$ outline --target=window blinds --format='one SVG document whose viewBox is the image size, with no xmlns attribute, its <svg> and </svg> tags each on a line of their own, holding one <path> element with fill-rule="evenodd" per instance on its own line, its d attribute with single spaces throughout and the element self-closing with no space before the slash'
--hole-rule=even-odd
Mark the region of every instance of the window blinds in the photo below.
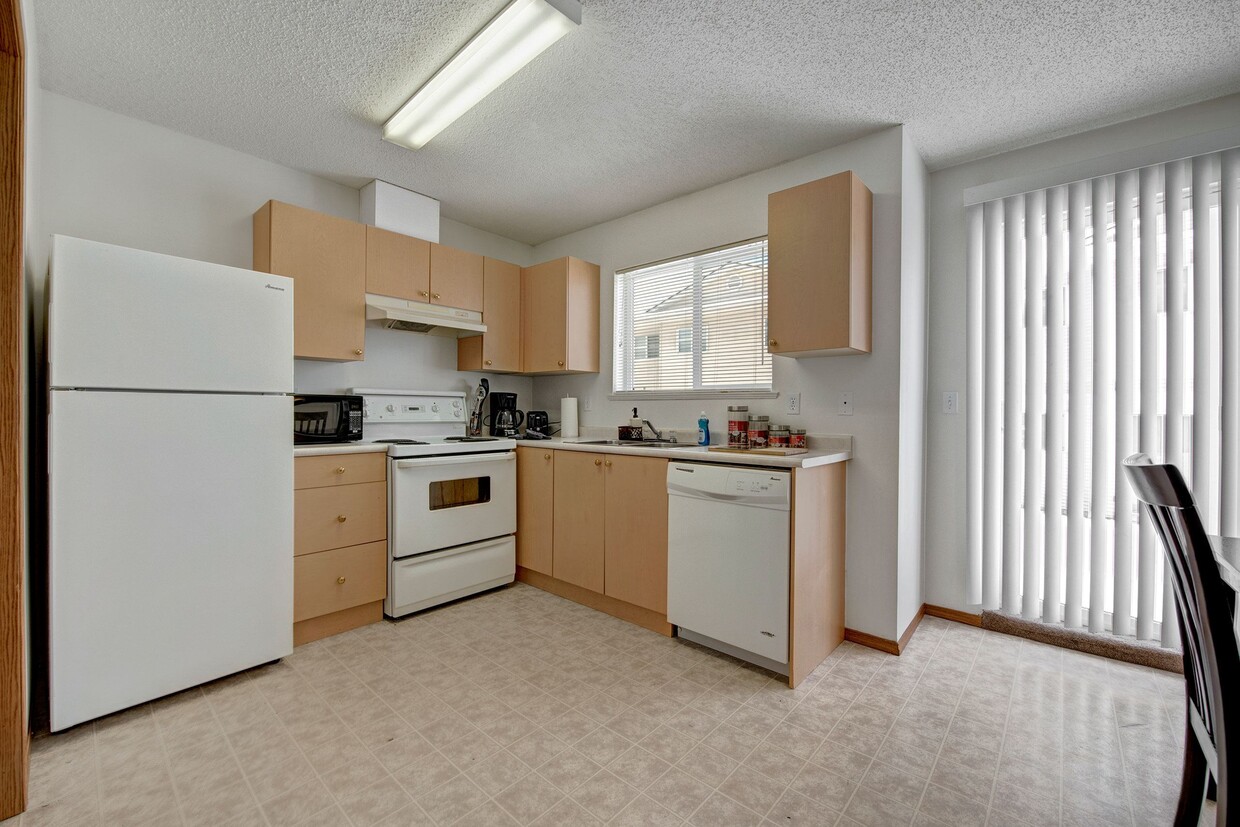
<svg viewBox="0 0 1240 827">
<path fill-rule="evenodd" d="M 614 361 L 614 391 L 771 390 L 772 364 L 766 345 L 767 241 L 761 238 L 615 274 Z"/>
<path fill-rule="evenodd" d="M 1118 468 L 1120 459 L 1139 450 L 1184 469 L 1210 533 L 1240 535 L 1240 150 L 1230 150 L 969 206 L 966 251 L 968 352 L 968 600 L 985 608 L 1072 627 L 1179 643 L 1173 610 L 1160 547 Z"/>
</svg>

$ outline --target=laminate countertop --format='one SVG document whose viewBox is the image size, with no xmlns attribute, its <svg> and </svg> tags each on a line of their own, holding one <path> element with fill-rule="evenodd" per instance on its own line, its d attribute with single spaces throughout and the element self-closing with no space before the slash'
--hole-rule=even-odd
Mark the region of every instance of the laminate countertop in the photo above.
<svg viewBox="0 0 1240 827">
<path fill-rule="evenodd" d="M 610 445 L 589 444 L 594 438 L 586 436 L 574 439 L 518 440 L 519 447 L 544 447 L 550 449 L 652 457 L 691 462 L 711 462 L 724 464 L 787 468 L 808 468 L 850 460 L 852 456 L 852 436 L 820 437 L 807 453 L 786 456 L 752 453 L 740 453 L 711 451 L 706 447 L 689 444 L 684 444 L 673 447 L 633 447 Z"/>
</svg>

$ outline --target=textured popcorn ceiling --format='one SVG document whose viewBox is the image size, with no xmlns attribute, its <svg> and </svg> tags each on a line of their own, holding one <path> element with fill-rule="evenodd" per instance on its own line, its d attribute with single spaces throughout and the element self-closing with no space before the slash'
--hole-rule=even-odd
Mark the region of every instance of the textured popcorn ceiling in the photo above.
<svg viewBox="0 0 1240 827">
<path fill-rule="evenodd" d="M 584 0 L 583 24 L 428 144 L 413 152 L 380 141 L 381 123 L 504 4 L 503 0 L 35 0 L 42 84 L 50 90 L 355 186 L 375 176 L 439 198 L 445 216 L 533 244 L 902 122 L 932 168 L 1240 90 L 1240 4 L 1233 0 L 888 0 Z"/>
</svg>

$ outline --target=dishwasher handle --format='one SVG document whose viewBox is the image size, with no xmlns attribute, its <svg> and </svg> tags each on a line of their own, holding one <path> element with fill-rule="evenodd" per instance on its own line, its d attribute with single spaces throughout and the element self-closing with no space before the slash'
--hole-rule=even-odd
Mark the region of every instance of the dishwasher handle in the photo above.
<svg viewBox="0 0 1240 827">
<path fill-rule="evenodd" d="M 730 494 L 706 490 L 672 483 L 668 483 L 668 491 L 669 497 L 681 497 L 689 499 L 707 500 L 730 504 L 759 507 L 775 510 L 786 511 L 790 510 L 790 506 L 785 498 L 746 494 Z"/>
</svg>

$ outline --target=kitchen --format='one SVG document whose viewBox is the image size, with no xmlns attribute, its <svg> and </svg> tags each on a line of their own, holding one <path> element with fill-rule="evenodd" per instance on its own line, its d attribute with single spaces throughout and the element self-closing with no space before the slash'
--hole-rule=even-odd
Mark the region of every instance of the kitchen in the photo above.
<svg viewBox="0 0 1240 827">
<path fill-rule="evenodd" d="M 378 179 L 380 167 L 350 164 L 328 178 L 301 170 L 323 168 L 170 126 L 72 89 L 62 70 L 65 33 L 52 6 L 32 103 L 29 239 L 80 239 L 291 278 L 293 345 L 285 394 L 360 398 L 361 440 L 297 445 L 288 470 L 288 652 L 203 678 L 60 725 L 46 718 L 47 673 L 33 667 L 30 808 L 20 823 L 420 823 L 814 823 L 839 817 L 872 824 L 1000 819 L 1016 799 L 1097 814 L 1107 806 L 1060 779 L 1054 794 L 1024 783 L 999 762 L 1003 741 L 986 703 L 1023 660 L 1060 661 L 1059 649 L 976 629 L 977 608 L 944 586 L 959 563 L 943 551 L 963 528 L 940 473 L 965 425 L 940 405 L 940 393 L 965 386 L 950 364 L 955 341 L 934 319 L 951 315 L 952 286 L 937 291 L 928 259 L 961 240 L 931 241 L 938 219 L 931 175 L 906 125 L 869 130 L 778 158 L 556 233 L 500 221 L 462 223 L 469 210 Z M 844 305 L 867 293 L 870 342 L 853 355 L 781 356 L 772 309 L 768 389 L 730 394 L 628 388 L 618 341 L 633 342 L 619 285 L 662 263 L 772 236 L 764 268 L 774 308 L 779 276 L 771 195 L 850 172 L 873 196 L 863 291 L 843 292 Z M 419 291 L 372 280 L 370 236 L 378 228 L 393 245 L 427 244 L 428 293 L 437 292 L 435 249 L 482 264 L 481 294 L 460 301 L 476 336 L 400 330 L 401 309 L 377 297 L 430 304 Z M 327 323 L 296 305 L 313 277 L 276 261 L 276 223 L 255 216 L 284 204 L 360 234 L 353 287 Z M 715 518 L 687 514 L 668 480 L 674 468 L 728 470 L 718 486 L 772 485 L 784 505 L 718 533 Z M 710 447 L 726 447 L 734 408 L 807 433 L 807 455 L 731 454 L 698 447 L 698 418 L 707 418 Z M 519 412 L 545 411 L 551 433 L 577 415 L 577 434 L 531 441 L 528 421 L 495 442 L 465 442 L 477 388 L 487 382 L 483 413 L 512 393 Z M 539 316 L 556 296 L 525 303 L 542 265 L 558 269 L 564 304 L 562 357 L 538 370 L 523 363 L 526 344 L 555 326 Z M 48 270 L 55 300 L 56 262 L 50 243 L 31 243 L 27 265 L 35 377 L 56 389 L 40 367 Z M 1225 99 L 1182 118 L 1151 114 L 1144 127 L 1167 139 L 1233 124 Z M 1166 696 L 1183 682 L 1166 673 L 1076 662 L 1055 668 L 1125 676 L 1145 696 Z M 761 654 L 766 636 L 744 639 L 729 623 L 771 610 L 785 649 Z M 463 476 L 431 471 L 460 460 L 489 462 L 485 485 L 442 486 Z M 161 760 L 122 785 L 117 769 L 156 742 Z M 701 627 L 676 619 L 677 583 L 695 596 Z M 626 426 L 676 444 L 609 445 Z M 742 558 L 719 579 L 716 552 L 738 548 L 768 555 Z M 325 357 L 299 336 L 335 336 L 348 351 Z M 38 594 L 30 597 L 32 647 L 46 647 Z M 315 230 L 296 245 L 314 266 L 324 234 Z M 1177 792 L 1171 775 L 1155 784 L 1161 813 Z M 86 792 L 67 767 L 84 760 L 97 790 Z M 401 563 L 414 560 L 438 575 L 401 579 Z M 959 714 L 943 713 L 943 694 L 965 688 Z M 1037 167 L 1036 150 L 1013 150 L 1008 164 Z M 416 495 L 397 493 L 405 472 L 423 475 Z M 419 520 L 403 531 L 403 502 L 416 503 Z M 662 337 L 642 353 L 678 348 L 677 337 Z M 75 451 L 93 451 L 88 430 L 77 428 Z M 689 333 L 690 350 L 705 351 L 705 329 Z M 811 644 L 797 662 L 797 620 Z M 469 567 L 445 550 L 479 551 Z M 49 413 L 33 393 L 31 423 Z M 485 519 L 442 519 L 485 507 Z M 1071 161 L 1094 150 L 1065 143 Z"/>
</svg>

